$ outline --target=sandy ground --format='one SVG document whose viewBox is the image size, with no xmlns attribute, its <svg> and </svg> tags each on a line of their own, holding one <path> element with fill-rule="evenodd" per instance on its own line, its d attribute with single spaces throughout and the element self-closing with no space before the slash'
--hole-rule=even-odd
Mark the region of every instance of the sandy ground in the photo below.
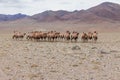
<svg viewBox="0 0 120 80">
<path fill-rule="evenodd" d="M 5 34 L 1 34 L 0 37 L 0 80 L 120 80 L 120 33 L 105 33 L 103 34 L 99 34 L 99 39 L 97 43 L 90 43 L 92 42 L 87 43 L 83 43 L 80 41 L 76 43 L 62 42 L 33 42 L 24 40 L 22 41 L 11 40 L 11 35 Z"/>
</svg>

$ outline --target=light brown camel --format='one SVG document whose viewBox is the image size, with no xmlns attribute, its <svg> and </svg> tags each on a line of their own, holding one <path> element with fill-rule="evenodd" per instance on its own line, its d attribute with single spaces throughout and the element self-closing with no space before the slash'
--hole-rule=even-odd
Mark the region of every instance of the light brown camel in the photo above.
<svg viewBox="0 0 120 80">
<path fill-rule="evenodd" d="M 83 42 L 87 42 L 88 41 L 88 37 L 87 33 L 82 32 L 84 33 L 81 35 L 81 39 Z"/>
<path fill-rule="evenodd" d="M 77 41 L 78 37 L 79 37 L 79 33 L 74 31 L 73 31 L 71 35 L 71 42 L 72 40 Z"/>
<path fill-rule="evenodd" d="M 98 34 L 95 30 L 93 33 L 93 40 L 96 42 L 98 38 Z"/>
<path fill-rule="evenodd" d="M 23 33 L 15 31 L 14 32 L 14 36 L 13 34 L 12 39 L 23 39 L 26 34 L 27 33 Z"/>
<path fill-rule="evenodd" d="M 68 41 L 70 40 L 70 33 L 71 35 L 70 31 L 66 31 L 64 35 L 64 39 Z"/>
<path fill-rule="evenodd" d="M 92 32 L 88 32 L 87 36 L 88 34 L 88 39 L 91 40 L 93 39 L 93 33 Z"/>
</svg>

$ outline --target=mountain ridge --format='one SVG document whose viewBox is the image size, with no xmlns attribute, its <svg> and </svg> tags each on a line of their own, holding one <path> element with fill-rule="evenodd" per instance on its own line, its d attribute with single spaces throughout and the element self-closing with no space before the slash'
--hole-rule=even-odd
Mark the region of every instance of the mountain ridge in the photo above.
<svg viewBox="0 0 120 80">
<path fill-rule="evenodd" d="M 103 3 L 102 3 L 96 6 L 90 8 L 86 10 L 76 10 L 72 12 L 64 10 L 60 10 L 56 11 L 49 10 L 36 14 L 35 14 L 31 16 L 19 13 L 19 14 L 12 15 L 8 15 L 0 14 L 0 21 L 12 21 L 24 19 L 26 18 L 35 20 L 39 22 L 45 22 L 60 21 L 74 21 L 76 20 L 82 22 L 100 22 L 109 21 L 107 22 L 112 21 L 120 21 L 120 4 L 109 2 L 105 2 Z"/>
<path fill-rule="evenodd" d="M 0 14 L 0 21 L 13 21 L 19 19 L 21 19 L 29 16 L 24 14 L 19 13 L 17 14 L 11 15 L 7 14 L 9 15 L 4 14 Z"/>
<path fill-rule="evenodd" d="M 96 6 L 90 8 L 86 10 L 76 10 L 72 12 L 60 10 L 56 11 L 51 11 L 53 10 L 43 12 L 38 14 L 36 14 L 30 17 L 33 19 L 35 19 L 40 22 L 44 22 L 49 21 L 47 22 L 52 21 L 57 21 L 61 20 L 59 21 L 63 20 L 61 21 L 72 20 L 78 20 L 84 22 L 89 22 L 94 21 L 92 22 L 97 21 L 95 22 L 99 21 L 97 22 L 101 21 L 99 22 L 104 21 L 120 21 L 120 5 L 116 3 L 107 2 L 103 2 L 105 3 L 102 3 Z M 58 16 L 60 15 L 57 13 L 62 13 L 62 16 Z"/>
</svg>

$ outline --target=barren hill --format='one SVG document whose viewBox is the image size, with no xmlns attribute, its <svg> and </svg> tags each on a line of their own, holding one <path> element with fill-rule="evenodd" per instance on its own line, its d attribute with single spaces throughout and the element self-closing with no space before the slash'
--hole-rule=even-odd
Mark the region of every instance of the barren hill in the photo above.
<svg viewBox="0 0 120 80">
<path fill-rule="evenodd" d="M 62 17 L 70 13 L 70 12 L 62 10 L 56 11 L 48 10 L 50 11 L 41 12 L 43 13 L 36 14 L 30 17 L 31 18 L 42 22 L 43 21 L 50 21 L 63 20 L 63 18 Z"/>
<path fill-rule="evenodd" d="M 0 14 L 0 21 L 12 21 L 20 19 L 27 17 L 27 15 L 19 13 L 18 14 L 12 15 L 10 15 Z"/>
<path fill-rule="evenodd" d="M 120 31 L 120 4 L 113 3 L 109 2 L 105 2 L 93 7 L 86 10 L 80 10 L 78 11 L 76 10 L 72 12 L 67 11 L 63 10 L 54 11 L 50 10 L 40 13 L 36 14 L 32 16 L 26 16 L 26 15 L 22 17 L 14 18 L 15 14 L 11 19 L 11 17 L 6 20 L 5 21 L 3 17 L 3 20 L 2 20 L 0 15 L 0 19 L 0 26 L 0 31 L 3 32 L 7 31 L 7 32 L 15 30 L 25 31 L 38 30 L 56 30 L 60 31 L 71 30 L 71 31 L 75 30 L 80 32 L 85 31 L 90 31 L 95 30 L 103 32 L 113 32 Z"/>
<path fill-rule="evenodd" d="M 101 4 L 94 7 L 90 8 L 86 10 L 75 11 L 71 12 L 61 10 L 57 11 L 53 11 L 49 10 L 51 11 L 47 11 L 37 14 L 36 14 L 32 16 L 31 17 L 31 18 L 36 20 L 44 22 L 42 21 L 54 21 L 63 20 L 65 21 L 68 20 L 66 21 L 71 20 L 78 20 L 83 22 L 83 21 L 87 22 L 85 21 L 89 22 L 94 21 L 92 22 L 97 21 L 95 22 L 100 21 L 109 21 L 113 20 L 116 21 L 120 21 L 120 5 L 115 3 L 107 2 L 105 2 Z"/>
<path fill-rule="evenodd" d="M 51 10 L 45 11 L 41 13 L 36 14 L 32 16 L 30 16 L 22 14 L 18 13 L 20 14 L 10 15 L 8 15 L 0 14 L 0 21 L 11 21 L 16 20 L 23 19 L 27 17 L 30 19 L 33 19 L 40 22 L 46 22 L 47 20 L 47 22 L 51 21 L 49 22 L 54 21 L 71 21 L 76 20 L 84 22 L 89 22 L 94 21 L 92 22 L 97 21 L 95 22 L 100 21 L 112 21 L 110 20 L 116 21 L 120 21 L 120 4 L 113 3 L 109 2 L 103 2 L 105 3 L 101 3 L 101 4 L 94 7 L 90 8 L 86 10 L 80 10 L 78 11 L 76 10 L 72 12 L 67 11 L 63 10 L 53 11 Z"/>
<path fill-rule="evenodd" d="M 106 3 L 103 3 L 97 6 L 93 7 L 87 10 L 89 11 L 96 15 L 97 16 L 104 18 L 111 19 L 112 20 L 116 20 L 120 21 L 120 5 L 118 4 L 108 2 L 104 2 Z"/>
</svg>

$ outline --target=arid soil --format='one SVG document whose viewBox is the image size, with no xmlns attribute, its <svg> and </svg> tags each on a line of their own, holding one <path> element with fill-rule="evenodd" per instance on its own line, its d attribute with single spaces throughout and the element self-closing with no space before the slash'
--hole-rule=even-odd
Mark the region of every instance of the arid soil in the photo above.
<svg viewBox="0 0 120 80">
<path fill-rule="evenodd" d="M 11 38 L 12 34 L 1 34 L 0 37 L 0 80 L 120 80 L 120 33 L 99 33 L 99 37 L 98 42 L 94 43 L 89 41 L 88 43 L 82 43 L 79 39 L 79 41 L 75 43 L 73 42 L 42 42 L 28 41 L 25 39 L 20 41 L 18 40 L 12 40 Z"/>
</svg>

